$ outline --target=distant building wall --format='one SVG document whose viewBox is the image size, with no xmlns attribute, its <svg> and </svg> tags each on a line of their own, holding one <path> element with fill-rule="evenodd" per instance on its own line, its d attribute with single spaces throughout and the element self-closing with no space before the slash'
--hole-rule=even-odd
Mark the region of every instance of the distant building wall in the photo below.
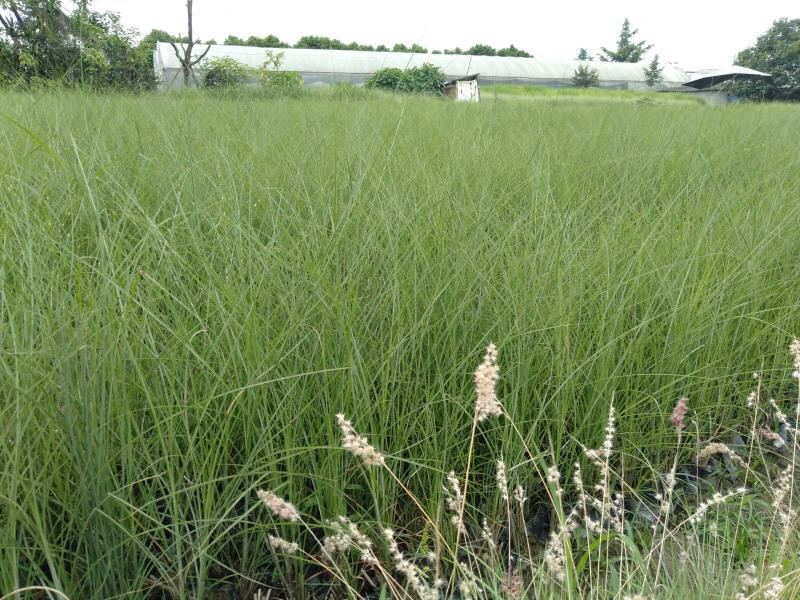
<svg viewBox="0 0 800 600">
<path fill-rule="evenodd" d="M 280 52 L 284 53 L 283 70 L 300 72 L 307 86 L 324 85 L 342 82 L 362 84 L 377 70 L 388 67 L 407 68 L 429 63 L 439 67 L 448 79 L 456 79 L 479 73 L 481 85 L 504 84 L 536 85 L 552 87 L 572 86 L 572 78 L 576 69 L 583 63 L 579 61 L 547 61 L 531 58 L 484 56 L 418 54 L 407 53 L 296 49 L 272 49 L 217 45 L 212 45 L 207 53 L 208 59 L 230 57 L 250 67 L 259 67 L 264 61 L 268 52 Z M 591 67 L 597 70 L 601 87 L 620 89 L 647 89 L 643 73 L 643 64 L 603 62 L 591 62 Z M 164 88 L 170 89 L 183 86 L 180 64 L 170 44 L 158 43 L 154 55 L 154 68 Z M 665 65 L 663 73 L 665 85 L 678 86 L 689 79 L 688 73 L 674 65 Z M 204 52 L 208 46 L 198 45 L 196 53 Z"/>
</svg>

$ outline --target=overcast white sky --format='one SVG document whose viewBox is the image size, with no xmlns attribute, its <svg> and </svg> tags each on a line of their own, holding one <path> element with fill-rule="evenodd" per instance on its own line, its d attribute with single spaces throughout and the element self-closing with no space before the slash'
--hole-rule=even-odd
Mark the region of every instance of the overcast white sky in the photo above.
<svg viewBox="0 0 800 600">
<path fill-rule="evenodd" d="M 750 45 L 779 17 L 800 18 L 800 4 L 795 0 L 765 0 L 743 3 L 714 0 L 679 0 L 655 2 L 644 0 L 632 0 L 523 2 L 509 0 L 457 1 L 407 0 L 392 2 L 376 0 L 278 1 L 256 0 L 194 0 L 194 29 L 196 37 L 221 41 L 229 34 L 241 36 L 273 34 L 292 44 L 302 35 L 322 35 L 367 44 L 419 43 L 431 50 L 459 46 L 465 49 L 475 43 L 486 43 L 498 48 L 513 44 L 543 59 L 574 59 L 580 47 L 588 47 L 593 54 L 599 52 L 601 46 L 614 47 L 623 19 L 628 16 L 641 38 L 654 45 L 663 62 L 676 62 L 689 69 L 730 65 L 738 51 Z M 126 26 L 136 28 L 143 34 L 156 27 L 177 34 L 186 32 L 185 0 L 93 0 L 94 9 L 118 12 Z"/>
</svg>

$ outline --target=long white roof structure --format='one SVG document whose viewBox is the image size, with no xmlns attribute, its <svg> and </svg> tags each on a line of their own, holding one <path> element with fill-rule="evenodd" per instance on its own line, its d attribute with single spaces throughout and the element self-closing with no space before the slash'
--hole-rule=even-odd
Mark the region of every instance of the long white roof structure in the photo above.
<svg viewBox="0 0 800 600">
<path fill-rule="evenodd" d="M 449 80 L 480 73 L 480 83 L 521 83 L 545 85 L 568 85 L 579 65 L 587 63 L 575 60 L 551 61 L 532 58 L 404 53 L 306 49 L 274 49 L 221 45 L 197 45 L 194 52 L 197 57 L 208 48 L 207 59 L 229 57 L 251 67 L 258 67 L 264 62 L 268 51 L 284 53 L 282 70 L 299 71 L 307 84 L 342 82 L 362 83 L 375 71 L 388 67 L 408 68 L 428 63 L 438 66 Z M 599 84 L 606 87 L 635 88 L 645 87 L 642 63 L 624 63 L 593 61 L 590 66 L 598 71 Z M 154 69 L 165 87 L 182 86 L 180 63 L 170 43 L 158 42 L 154 54 Z M 663 72 L 664 86 L 678 86 L 690 80 L 691 76 L 677 65 L 666 64 Z"/>
</svg>

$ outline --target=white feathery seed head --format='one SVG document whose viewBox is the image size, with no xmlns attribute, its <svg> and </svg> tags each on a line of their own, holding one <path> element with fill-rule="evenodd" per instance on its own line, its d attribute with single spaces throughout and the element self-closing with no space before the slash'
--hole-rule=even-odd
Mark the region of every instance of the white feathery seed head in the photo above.
<svg viewBox="0 0 800 600">
<path fill-rule="evenodd" d="M 296 508 L 290 503 L 282 499 L 273 492 L 269 490 L 258 490 L 256 493 L 258 497 L 267 508 L 276 516 L 281 519 L 291 521 L 300 521 L 300 515 Z"/>
<path fill-rule="evenodd" d="M 476 418 L 478 422 L 484 421 L 491 416 L 502 416 L 502 408 L 496 395 L 496 386 L 499 376 L 499 369 L 497 365 L 497 350 L 495 345 L 492 343 L 487 347 L 483 362 L 478 367 L 474 375 L 476 390 L 476 401 L 475 406 Z"/>
</svg>

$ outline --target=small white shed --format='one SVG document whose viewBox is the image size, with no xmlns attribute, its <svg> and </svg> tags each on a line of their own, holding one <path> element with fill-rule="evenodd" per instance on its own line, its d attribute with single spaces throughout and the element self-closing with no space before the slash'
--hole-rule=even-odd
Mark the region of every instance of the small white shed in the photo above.
<svg viewBox="0 0 800 600">
<path fill-rule="evenodd" d="M 478 102 L 480 99 L 480 91 L 478 81 L 478 74 L 472 75 L 446 82 L 442 87 L 444 95 L 455 100 L 457 102 Z"/>
</svg>

